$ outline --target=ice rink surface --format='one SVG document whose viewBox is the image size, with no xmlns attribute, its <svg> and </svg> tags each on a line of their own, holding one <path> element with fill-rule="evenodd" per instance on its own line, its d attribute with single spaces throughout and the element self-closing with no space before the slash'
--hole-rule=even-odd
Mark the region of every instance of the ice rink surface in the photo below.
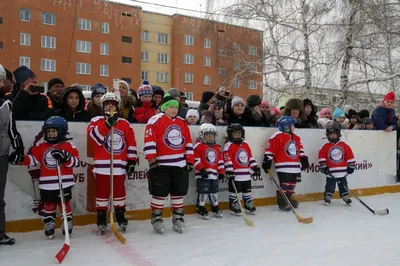
<svg viewBox="0 0 400 266">
<path fill-rule="evenodd" d="M 84 266 L 167 265 L 208 265 L 212 266 L 225 265 L 308 266 L 312 265 L 319 266 L 348 265 L 357 266 L 400 265 L 399 249 L 400 237 L 400 194 L 388 194 L 361 198 L 375 210 L 387 208 L 391 211 L 388 216 L 375 216 L 353 198 L 353 206 L 347 206 L 340 200 L 334 200 L 330 206 L 325 206 L 320 202 L 301 203 L 297 213 L 303 217 L 314 216 L 313 224 L 300 224 L 292 213 L 279 211 L 276 206 L 258 207 L 256 216 L 248 216 L 256 223 L 254 228 L 248 227 L 241 217 L 232 216 L 225 210 L 223 219 L 213 218 L 207 221 L 201 220 L 195 215 L 185 215 L 187 229 L 183 235 L 173 232 L 170 218 L 164 219 L 165 227 L 164 235 L 159 235 L 154 232 L 149 221 L 131 221 L 126 234 L 127 243 L 124 247 L 110 232 L 105 236 L 97 235 L 96 226 L 75 227 L 71 241 L 71 249 L 62 265 Z M 0 246 L 0 265 L 37 266 L 53 265 L 57 264 L 54 257 L 63 244 L 64 239 L 59 228 L 53 240 L 47 240 L 41 231 L 19 234 L 8 234 L 18 240 L 14 246 Z"/>
</svg>

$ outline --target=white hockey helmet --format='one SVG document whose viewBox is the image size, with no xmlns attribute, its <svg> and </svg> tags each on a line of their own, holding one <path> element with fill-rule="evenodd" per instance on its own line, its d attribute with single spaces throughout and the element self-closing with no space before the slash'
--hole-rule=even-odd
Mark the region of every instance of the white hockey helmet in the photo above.
<svg viewBox="0 0 400 266">
<path fill-rule="evenodd" d="M 199 133 L 201 141 L 206 144 L 215 144 L 216 142 L 216 138 L 218 135 L 218 133 L 215 126 L 213 124 L 207 123 L 205 123 L 200 126 L 200 131 Z M 211 134 L 210 133 L 214 135 L 215 137 L 214 142 L 212 143 L 206 143 L 205 140 L 204 136 L 207 134 Z"/>
<path fill-rule="evenodd" d="M 105 102 L 109 101 L 113 101 L 117 103 L 117 111 L 120 110 L 121 106 L 121 101 L 115 94 L 111 92 L 107 92 L 102 96 L 100 101 L 101 105 L 101 110 L 104 110 L 104 106 Z M 108 112 L 107 114 L 109 114 Z"/>
</svg>

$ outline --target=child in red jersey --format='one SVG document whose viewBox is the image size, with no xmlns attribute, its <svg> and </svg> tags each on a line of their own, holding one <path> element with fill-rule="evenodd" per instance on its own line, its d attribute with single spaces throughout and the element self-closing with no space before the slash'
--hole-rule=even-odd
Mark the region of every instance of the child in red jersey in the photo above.
<svg viewBox="0 0 400 266">
<path fill-rule="evenodd" d="M 324 195 L 324 205 L 330 205 L 336 186 L 336 182 L 338 182 L 339 192 L 340 196 L 346 204 L 350 205 L 352 201 L 348 196 L 349 192 L 347 186 L 347 181 L 346 176 L 353 173 L 355 169 L 355 159 L 351 148 L 344 142 L 340 140 L 341 134 L 341 130 L 339 124 L 331 124 L 326 130 L 326 136 L 329 142 L 323 145 L 323 146 L 319 152 L 318 156 L 321 172 L 326 175 L 326 183 Z"/>
<path fill-rule="evenodd" d="M 196 143 L 194 147 L 195 165 L 194 163 L 195 170 L 197 201 L 197 205 L 196 210 L 200 218 L 208 220 L 209 219 L 208 212 L 205 207 L 206 198 L 208 197 L 211 206 L 211 210 L 218 219 L 223 217 L 222 211 L 219 209 L 218 204 L 219 180 L 223 179 L 225 175 L 224 163 L 221 151 L 221 147 L 216 143 L 217 132 L 215 126 L 208 123 L 203 123 L 200 128 L 200 133 L 199 142 Z"/>
<path fill-rule="evenodd" d="M 267 145 L 262 166 L 266 173 L 271 169 L 272 163 L 272 158 L 275 162 L 275 168 L 279 179 L 280 185 L 285 194 L 295 209 L 299 206 L 298 202 L 292 198 L 297 182 L 301 182 L 301 171 L 306 170 L 309 165 L 307 156 L 305 155 L 301 141 L 299 136 L 294 133 L 296 120 L 292 117 L 288 116 L 282 116 L 278 122 L 278 127 L 279 131 L 272 135 L 267 144 Z M 279 190 L 277 190 L 277 204 L 281 210 L 290 210 L 290 207 L 281 194 Z"/>
<path fill-rule="evenodd" d="M 189 172 L 193 170 L 194 159 L 193 148 L 189 126 L 185 120 L 177 116 L 178 112 L 179 104 L 177 100 L 167 93 L 161 102 L 161 109 L 162 113 L 155 115 L 149 119 L 146 127 L 144 145 L 145 158 L 148 160 L 150 169 L 148 177 L 149 181 L 149 191 L 152 196 L 151 207 L 152 211 L 151 222 L 155 231 L 162 234 L 164 230 L 163 220 L 161 219 L 165 198 L 170 194 L 171 198 L 172 210 L 173 230 L 182 234 L 185 227 L 183 206 L 184 206 L 183 200 L 187 193 L 189 184 L 188 178 Z"/>
<path fill-rule="evenodd" d="M 60 170 L 63 184 L 62 184 L 65 200 L 66 213 L 67 217 L 61 217 L 68 220 L 68 230 L 70 235 L 73 229 L 72 220 L 72 212 L 70 202 L 72 195 L 71 190 L 75 183 L 73 173 L 73 168 L 79 165 L 79 155 L 78 151 L 73 143 L 69 142 L 70 138 L 66 138 L 68 131 L 68 123 L 64 118 L 57 116 L 53 116 L 46 120 L 43 126 L 44 135 L 44 141 L 37 144 L 31 148 L 30 154 L 24 156 L 24 161 L 19 165 L 36 166 L 40 165 L 40 175 L 39 184 L 41 199 L 44 203 L 44 215 L 43 220 L 44 224 L 45 235 L 51 239 L 54 237 L 55 227 L 56 210 L 57 206 L 62 211 L 61 205 L 57 167 L 57 160 L 60 164 Z M 62 222 L 62 233 L 65 234 L 65 229 Z M 10 160 L 13 161 L 14 152 L 10 156 Z"/>
</svg>

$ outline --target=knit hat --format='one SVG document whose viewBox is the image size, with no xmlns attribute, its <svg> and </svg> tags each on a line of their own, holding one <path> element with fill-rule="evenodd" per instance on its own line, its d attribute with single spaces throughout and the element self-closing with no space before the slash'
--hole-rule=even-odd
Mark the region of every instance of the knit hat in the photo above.
<svg viewBox="0 0 400 266">
<path fill-rule="evenodd" d="M 260 97 L 261 96 L 255 95 L 250 95 L 249 97 L 248 95 L 247 102 L 247 106 L 250 108 L 254 108 L 252 107 L 259 106 L 261 104 L 262 100 Z"/>
<path fill-rule="evenodd" d="M 348 115 L 347 118 L 349 119 L 355 116 L 357 117 L 357 112 L 355 110 L 351 109 L 348 111 Z"/>
<path fill-rule="evenodd" d="M 194 116 L 197 118 L 197 123 L 199 120 L 199 114 L 197 110 L 195 109 L 190 109 L 187 111 L 186 118 L 187 119 L 189 118 L 187 117 Z"/>
<path fill-rule="evenodd" d="M 96 84 L 91 88 L 92 90 L 91 96 L 92 100 L 97 94 L 106 94 L 107 92 L 107 88 L 105 88 L 102 84 L 98 83 Z"/>
<path fill-rule="evenodd" d="M 207 103 L 213 96 L 214 98 L 215 93 L 211 91 L 206 91 L 202 93 L 201 103 Z"/>
<path fill-rule="evenodd" d="M 153 91 L 153 95 L 157 94 L 158 95 L 162 95 L 160 96 L 164 97 L 164 93 L 165 94 L 161 87 L 156 85 L 153 85 L 151 86 Z"/>
<path fill-rule="evenodd" d="M 269 107 L 269 102 L 267 100 L 263 100 L 260 105 L 261 108 L 261 106 L 265 106 Z"/>
<path fill-rule="evenodd" d="M 387 93 L 383 100 L 384 101 L 390 101 L 395 102 L 395 93 L 392 91 L 391 91 Z"/>
<path fill-rule="evenodd" d="M 240 104 L 241 104 L 245 105 L 245 101 L 241 98 L 238 96 L 236 96 L 232 98 L 231 103 L 231 108 L 233 109 L 235 105 Z"/>
<path fill-rule="evenodd" d="M 280 114 L 279 110 L 277 108 L 273 107 L 269 109 L 271 110 L 269 111 L 274 112 L 272 113 L 276 116 Z"/>
<path fill-rule="evenodd" d="M 317 120 L 317 125 L 318 123 L 319 128 L 325 129 L 330 125 L 334 122 L 333 121 L 328 119 L 329 118 L 321 118 Z"/>
<path fill-rule="evenodd" d="M 187 98 L 185 93 L 181 91 L 180 93 L 180 97 L 181 99 L 185 99 L 186 101 Z"/>
<path fill-rule="evenodd" d="M 363 124 L 366 125 L 374 125 L 374 123 L 372 119 L 370 118 L 364 118 L 362 121 Z"/>
<path fill-rule="evenodd" d="M 147 80 L 144 80 L 142 85 L 139 87 L 138 92 L 138 96 L 140 97 L 146 95 L 153 95 L 153 90 L 151 86 L 149 84 Z"/>
<path fill-rule="evenodd" d="M 51 89 L 54 85 L 61 84 L 62 84 L 64 88 L 65 86 L 62 80 L 58 78 L 54 78 L 48 81 L 48 90 L 52 90 Z"/>
<path fill-rule="evenodd" d="M 340 117 L 345 117 L 345 113 L 339 108 L 335 108 L 333 114 L 333 120 L 334 120 Z"/>
<path fill-rule="evenodd" d="M 160 104 L 161 106 L 161 111 L 164 112 L 167 108 L 174 107 L 180 108 L 179 107 L 179 102 L 173 97 L 168 93 L 166 93 L 163 99 Z"/>
<path fill-rule="evenodd" d="M 22 83 L 28 79 L 36 76 L 30 69 L 25 66 L 20 66 L 13 72 L 17 84 L 21 84 Z"/>
<path fill-rule="evenodd" d="M 332 112 L 330 108 L 323 108 L 319 113 L 319 117 L 322 118 L 324 114 L 328 113 L 332 113 Z"/>
<path fill-rule="evenodd" d="M 125 85 L 128 90 L 130 87 L 128 83 L 124 80 L 119 80 L 119 83 Z M 119 88 L 114 88 L 117 89 Z"/>
<path fill-rule="evenodd" d="M 167 92 L 170 96 L 174 98 L 176 97 L 180 97 L 180 93 L 178 89 L 176 88 L 170 88 Z"/>
<path fill-rule="evenodd" d="M 360 119 L 367 118 L 371 115 L 370 114 L 368 110 L 364 109 L 360 111 L 359 114 Z"/>
</svg>

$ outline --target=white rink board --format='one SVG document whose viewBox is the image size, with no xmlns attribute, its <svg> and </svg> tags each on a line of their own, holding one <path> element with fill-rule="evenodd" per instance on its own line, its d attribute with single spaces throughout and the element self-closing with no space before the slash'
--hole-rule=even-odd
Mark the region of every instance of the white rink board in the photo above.
<svg viewBox="0 0 400 266">
<path fill-rule="evenodd" d="M 342 140 L 346 141 L 352 148 L 356 159 L 357 170 L 348 178 L 349 188 L 368 188 L 395 184 L 396 166 L 396 132 L 389 133 L 378 131 L 347 130 L 342 132 Z M 297 185 L 296 194 L 302 194 L 324 191 L 325 178 L 320 172 L 316 172 L 317 159 L 318 151 L 325 142 L 325 131 L 320 129 L 299 129 L 295 132 L 301 137 L 305 151 L 310 161 L 310 170 L 302 173 L 302 182 Z M 127 179 L 127 210 L 134 210 L 147 209 L 150 205 L 150 198 L 146 176 L 148 168 L 148 164 L 144 157 L 143 148 L 145 124 L 133 124 L 138 148 L 139 162 L 135 170 L 135 174 Z M 253 155 L 261 167 L 266 143 L 270 136 L 278 130 L 275 128 L 246 128 L 246 140 L 252 149 Z M 83 162 L 79 167 L 75 168 L 74 172 L 80 181 L 76 184 L 73 192 L 75 214 L 86 214 L 86 188 L 87 184 L 86 167 Z M 8 177 L 12 183 L 28 196 L 33 197 L 32 183 L 26 167 L 18 166 L 10 166 Z M 71 123 L 69 125 L 71 136 L 82 157 L 86 155 L 87 144 L 86 129 L 87 123 Z M 27 151 L 32 144 L 35 136 L 40 130 L 43 122 L 32 122 L 18 121 L 17 126 L 22 136 Z M 264 180 L 253 180 L 253 190 L 252 194 L 254 198 L 274 197 L 276 188 L 274 184 L 267 178 L 264 185 Z M 193 173 L 190 178 L 189 191 L 184 204 L 194 204 L 196 199 Z M 220 184 L 220 201 L 228 201 L 227 182 Z M 219 133 L 218 142 L 223 148 L 226 127 L 217 127 Z M 199 126 L 191 126 L 193 143 L 198 135 Z M 265 172 L 262 177 L 266 177 Z M 28 216 L 25 218 L 33 218 Z"/>
</svg>

